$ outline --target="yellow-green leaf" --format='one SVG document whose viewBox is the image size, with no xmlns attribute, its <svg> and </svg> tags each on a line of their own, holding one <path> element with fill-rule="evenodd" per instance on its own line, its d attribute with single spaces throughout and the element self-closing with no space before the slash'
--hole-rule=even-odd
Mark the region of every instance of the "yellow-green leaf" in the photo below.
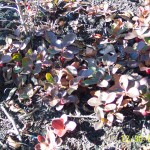
<svg viewBox="0 0 150 150">
<path fill-rule="evenodd" d="M 146 43 L 149 44 L 150 44 L 150 37 L 146 37 L 144 38 Z"/>
<path fill-rule="evenodd" d="M 15 61 L 19 61 L 18 62 L 22 60 L 22 57 L 20 53 L 15 53 L 12 55 L 12 59 Z"/>
<path fill-rule="evenodd" d="M 27 53 L 30 55 L 33 53 L 32 49 L 28 49 Z"/>
<path fill-rule="evenodd" d="M 46 73 L 46 75 L 45 76 L 47 81 L 51 83 L 54 83 L 54 80 L 51 74 L 50 73 Z"/>
</svg>

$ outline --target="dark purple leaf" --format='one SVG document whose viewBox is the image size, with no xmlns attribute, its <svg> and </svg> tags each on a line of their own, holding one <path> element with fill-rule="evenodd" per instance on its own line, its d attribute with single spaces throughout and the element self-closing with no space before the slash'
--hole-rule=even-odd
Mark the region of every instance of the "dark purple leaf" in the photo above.
<svg viewBox="0 0 150 150">
<path fill-rule="evenodd" d="M 103 58 L 103 62 L 104 64 L 109 66 L 114 64 L 117 60 L 117 54 L 112 55 L 112 56 L 108 54 L 106 54 Z"/>
<path fill-rule="evenodd" d="M 75 95 L 68 95 L 70 96 L 65 96 L 62 100 L 64 104 L 67 103 L 77 103 L 78 101 L 78 97 Z"/>
<path fill-rule="evenodd" d="M 30 41 L 30 37 L 28 37 L 21 43 L 20 48 L 22 50 L 24 50 L 27 46 Z"/>
<path fill-rule="evenodd" d="M 101 73 L 97 72 L 94 76 L 89 79 L 87 79 L 81 82 L 81 85 L 84 86 L 88 86 L 93 85 L 98 83 L 102 76 L 101 77 Z"/>
<path fill-rule="evenodd" d="M 137 50 L 139 50 L 139 51 L 143 49 L 146 44 L 144 41 L 140 41 L 137 46 Z"/>
<path fill-rule="evenodd" d="M 51 43 L 52 46 L 55 46 L 56 44 L 57 37 L 54 33 L 50 31 L 46 31 L 44 35 L 45 39 L 50 43 Z"/>
<path fill-rule="evenodd" d="M 35 64 L 35 67 L 33 71 L 34 74 L 39 74 L 41 72 L 42 62 L 41 61 L 37 61 Z"/>
<path fill-rule="evenodd" d="M 62 55 L 65 59 L 70 60 L 72 60 L 74 58 L 74 54 L 70 51 L 64 51 L 66 52 L 62 53 Z"/>
<path fill-rule="evenodd" d="M 79 53 L 79 48 L 75 46 L 71 45 L 69 45 L 68 47 L 67 45 L 67 50 L 71 51 L 74 55 L 75 54 Z"/>
<path fill-rule="evenodd" d="M 78 76 L 82 76 L 86 78 L 87 77 L 88 77 L 94 73 L 94 71 L 90 69 L 81 69 L 83 70 L 79 71 Z"/>
<path fill-rule="evenodd" d="M 7 55 L 2 55 L 0 62 L 1 63 L 7 63 L 11 61 L 12 59 L 11 54 L 5 54 Z"/>
<path fill-rule="evenodd" d="M 64 38 L 62 42 L 63 43 L 63 47 L 65 47 L 73 43 L 75 40 L 77 36 L 77 35 L 73 33 L 69 33 L 71 34 L 67 34 Z"/>
</svg>

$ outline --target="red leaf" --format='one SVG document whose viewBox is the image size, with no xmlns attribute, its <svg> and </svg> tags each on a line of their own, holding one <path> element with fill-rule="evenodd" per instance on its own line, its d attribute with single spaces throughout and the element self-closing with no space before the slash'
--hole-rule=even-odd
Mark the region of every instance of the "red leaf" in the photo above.
<svg viewBox="0 0 150 150">
<path fill-rule="evenodd" d="M 147 69 L 146 72 L 149 76 L 150 74 L 150 69 Z"/>
<path fill-rule="evenodd" d="M 42 143 L 45 142 L 45 138 L 43 136 L 39 135 L 37 137 L 38 142 Z"/>
<path fill-rule="evenodd" d="M 59 119 L 54 119 L 52 122 L 52 126 L 54 129 L 61 130 L 65 128 L 64 124 L 64 120 L 61 118 Z"/>
</svg>

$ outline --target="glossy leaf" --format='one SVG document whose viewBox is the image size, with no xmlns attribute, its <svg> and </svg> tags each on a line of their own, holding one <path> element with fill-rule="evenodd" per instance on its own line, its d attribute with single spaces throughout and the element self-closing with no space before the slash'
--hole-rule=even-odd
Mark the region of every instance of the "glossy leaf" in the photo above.
<svg viewBox="0 0 150 150">
<path fill-rule="evenodd" d="M 94 106 L 92 107 L 98 106 L 102 104 L 100 100 L 98 98 L 94 97 L 93 97 L 89 99 L 87 103 L 89 104 L 87 105 Z"/>
<path fill-rule="evenodd" d="M 112 55 L 112 56 L 108 54 L 106 54 L 103 58 L 103 63 L 108 66 L 110 66 L 114 64 L 117 60 L 117 54 Z"/>
<path fill-rule="evenodd" d="M 68 116 L 65 114 L 64 114 L 59 118 L 62 118 L 65 124 L 68 120 Z"/>
<path fill-rule="evenodd" d="M 66 130 L 68 131 L 72 131 L 76 128 L 77 124 L 73 121 L 69 121 L 66 125 Z"/>
<path fill-rule="evenodd" d="M 12 55 L 12 59 L 15 61 L 21 61 L 22 59 L 22 57 L 20 53 L 15 53 Z"/>
<path fill-rule="evenodd" d="M 101 121 L 97 122 L 94 124 L 94 129 L 97 130 L 101 129 L 103 126 L 105 124 Z"/>
<path fill-rule="evenodd" d="M 122 75 L 119 80 L 120 85 L 126 92 L 126 90 L 128 86 L 128 76 L 126 75 Z"/>
<path fill-rule="evenodd" d="M 109 111 L 117 109 L 116 108 L 116 104 L 107 104 L 104 108 L 104 110 Z"/>
<path fill-rule="evenodd" d="M 109 83 L 107 82 L 109 81 L 103 80 L 99 83 L 98 84 L 97 86 L 100 87 L 107 87 Z"/>
<path fill-rule="evenodd" d="M 44 35 L 45 39 L 50 43 L 51 43 L 52 46 L 55 46 L 56 44 L 57 37 L 54 33 L 50 31 L 46 31 Z"/>
<path fill-rule="evenodd" d="M 28 37 L 21 43 L 20 48 L 22 50 L 24 50 L 27 46 L 30 41 L 30 37 Z"/>
<path fill-rule="evenodd" d="M 22 66 L 26 68 L 26 67 L 30 67 L 29 68 L 33 66 L 32 60 L 28 57 L 24 57 L 22 60 Z"/>
<path fill-rule="evenodd" d="M 45 142 L 45 138 L 43 136 L 39 135 L 37 136 L 38 142 L 42 143 Z"/>
<path fill-rule="evenodd" d="M 67 34 L 64 38 L 62 42 L 63 43 L 63 47 L 65 47 L 73 43 L 75 40 L 77 36 L 77 35 L 73 33 L 69 33 L 71 34 Z"/>
<path fill-rule="evenodd" d="M 50 73 L 46 73 L 45 78 L 46 76 L 46 80 L 50 83 L 54 83 L 54 80 L 51 74 Z"/>
<path fill-rule="evenodd" d="M 64 121 L 62 118 L 57 118 L 59 119 L 53 119 L 52 122 L 52 127 L 55 129 L 59 130 L 63 130 L 65 128 Z"/>
<path fill-rule="evenodd" d="M 150 45 L 150 37 L 145 37 L 144 39 L 147 44 Z"/>
<path fill-rule="evenodd" d="M 73 54 L 78 54 L 79 52 L 79 48 L 75 46 L 71 45 L 69 45 L 68 47 L 67 45 L 67 50 L 71 51 Z"/>
<path fill-rule="evenodd" d="M 65 59 L 70 60 L 72 60 L 74 58 L 74 54 L 70 51 L 64 51 L 66 52 L 62 53 L 62 55 Z"/>
<path fill-rule="evenodd" d="M 79 71 L 78 76 L 88 77 L 92 75 L 94 72 L 93 70 L 89 69 L 81 69 L 83 70 Z"/>
<path fill-rule="evenodd" d="M 116 93 L 114 92 L 110 93 L 109 92 L 107 99 L 106 100 L 106 104 L 111 103 L 115 100 L 116 96 Z"/>
<path fill-rule="evenodd" d="M 107 115 L 107 120 L 112 123 L 114 119 L 114 115 L 110 113 Z"/>
<path fill-rule="evenodd" d="M 33 71 L 34 75 L 39 74 L 41 72 L 42 64 L 40 61 L 35 63 L 35 67 Z"/>
<path fill-rule="evenodd" d="M 104 55 L 105 55 L 111 52 L 115 52 L 114 46 L 111 44 L 109 45 L 108 45 L 102 50 L 100 50 L 100 53 Z"/>
<path fill-rule="evenodd" d="M 129 89 L 127 93 L 128 93 L 128 96 L 132 98 L 136 98 L 139 97 L 139 90 L 137 88 L 133 87 Z"/>
<path fill-rule="evenodd" d="M 77 69 L 73 66 L 67 66 L 66 68 L 69 73 L 71 73 L 71 74 L 76 76 L 77 74 Z"/>
<path fill-rule="evenodd" d="M 7 43 L 5 44 L 11 45 L 12 43 L 12 39 L 10 37 L 6 37 L 5 42 Z"/>
<path fill-rule="evenodd" d="M 0 58 L 0 63 L 7 63 L 11 61 L 12 59 L 11 54 L 9 53 L 5 54 L 7 55 L 2 55 L 1 60 Z"/>
<path fill-rule="evenodd" d="M 68 95 L 70 96 L 66 96 L 62 99 L 63 103 L 77 103 L 78 101 L 78 97 L 75 95 Z"/>
<path fill-rule="evenodd" d="M 116 118 L 119 122 L 123 122 L 124 119 L 124 115 L 120 113 L 115 113 Z"/>
<path fill-rule="evenodd" d="M 104 118 L 104 113 L 102 108 L 98 106 L 99 107 L 95 107 L 94 109 L 94 113 L 95 111 L 96 115 L 98 118 L 100 120 Z"/>
<path fill-rule="evenodd" d="M 108 93 L 106 92 L 100 92 L 100 94 L 98 98 L 103 102 L 106 102 L 108 95 Z"/>
</svg>

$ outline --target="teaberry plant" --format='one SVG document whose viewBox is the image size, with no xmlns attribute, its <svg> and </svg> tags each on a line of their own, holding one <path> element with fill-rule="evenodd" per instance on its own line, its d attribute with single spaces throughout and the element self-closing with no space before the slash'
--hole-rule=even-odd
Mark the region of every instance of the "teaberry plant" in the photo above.
<svg viewBox="0 0 150 150">
<path fill-rule="evenodd" d="M 67 115 L 63 114 L 60 118 L 56 118 L 52 120 L 51 125 L 50 124 L 47 128 L 46 135 L 45 137 L 40 135 L 37 136 L 38 141 L 39 143 L 35 145 L 35 150 L 54 150 L 61 146 L 62 140 L 60 137 L 64 136 L 66 133 L 67 132 L 73 131 L 76 127 L 76 123 L 73 121 L 68 121 L 68 119 Z"/>
<path fill-rule="evenodd" d="M 37 102 L 41 102 L 41 106 L 49 107 L 62 113 L 65 105 L 71 104 L 75 105 L 75 113 L 78 107 L 82 108 L 81 104 L 85 103 L 91 106 L 97 119 L 97 122 L 93 124 L 96 131 L 105 125 L 112 126 L 115 121 L 123 123 L 125 115 L 120 111 L 126 107 L 132 107 L 133 112 L 138 114 L 147 115 L 150 113 L 150 90 L 149 92 L 150 79 L 146 76 L 150 74 L 150 33 L 149 29 L 150 13 L 147 6 L 140 7 L 140 14 L 136 18 L 132 12 L 122 12 L 115 14 L 116 10 L 111 10 L 107 2 L 98 6 L 94 6 L 87 2 L 71 2 L 63 1 L 54 5 L 50 2 L 43 1 L 35 12 L 35 7 L 28 7 L 29 11 L 25 10 L 29 13 L 27 23 L 30 24 L 29 20 L 34 18 L 34 22 L 39 26 L 33 26 L 33 31 L 29 36 L 23 37 L 22 30 L 18 28 L 13 32 L 13 36 L 8 35 L 5 40 L 5 44 L 0 50 L 0 70 L 4 79 L 4 85 L 11 84 L 15 86 L 10 92 L 7 98 L 9 110 L 17 114 L 22 113 L 26 115 L 28 113 L 23 108 L 30 109 L 34 107 L 40 107 Z M 35 149 L 49 150 L 59 148 L 62 142 L 61 138 L 68 132 L 75 130 L 76 123 L 72 121 L 68 121 L 66 115 L 63 115 L 59 118 L 52 119 L 51 123 L 46 130 L 46 136 L 38 135 L 37 139 L 39 143 L 35 146 Z M 45 16 L 49 12 L 51 17 L 48 23 L 43 21 L 38 24 L 35 14 L 39 12 L 41 18 Z M 104 33 L 99 32 L 98 24 L 94 19 L 105 18 L 104 29 Z M 84 101 L 82 101 L 83 90 L 88 96 L 92 95 L 89 100 L 86 96 Z M 15 101 L 10 101 L 14 94 L 18 99 Z M 77 117 L 81 118 L 80 111 Z M 56 20 L 52 16 L 58 16 Z M 110 24 L 106 27 L 106 22 Z M 38 95 L 39 100 L 36 99 Z M 44 5 L 45 9 L 42 7 Z"/>
<path fill-rule="evenodd" d="M 141 113 L 143 115 L 150 113 L 149 106 L 149 80 L 150 79 L 146 78 L 137 79 L 135 75 L 135 77 L 127 75 L 123 75 L 119 76 L 115 76 L 115 85 L 109 88 L 107 92 L 105 91 L 100 90 L 96 91 L 91 91 L 91 95 L 94 96 L 88 100 L 88 104 L 94 108 L 95 113 L 99 120 L 99 122 L 95 123 L 95 127 L 94 125 L 95 130 L 97 130 L 101 128 L 104 124 L 111 126 L 114 120 L 115 117 L 117 122 L 122 122 L 124 118 L 124 116 L 119 111 L 125 107 L 130 106 L 132 101 L 138 102 L 139 104 L 138 106 L 134 108 L 133 112 L 137 113 Z"/>
</svg>

